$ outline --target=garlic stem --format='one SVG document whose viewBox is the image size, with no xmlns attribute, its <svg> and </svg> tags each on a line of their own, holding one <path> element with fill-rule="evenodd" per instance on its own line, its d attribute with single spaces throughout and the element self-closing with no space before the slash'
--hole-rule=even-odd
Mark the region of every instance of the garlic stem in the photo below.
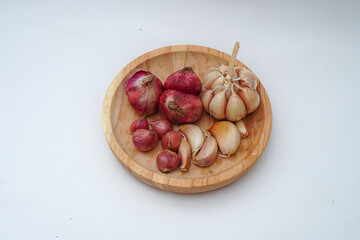
<svg viewBox="0 0 360 240">
<path fill-rule="evenodd" d="M 239 48 L 240 43 L 237 41 L 236 41 L 233 49 L 232 56 L 229 63 L 228 74 L 228 75 L 230 78 L 230 79 L 232 78 L 232 74 L 234 66 L 236 59 L 236 58 Z"/>
</svg>

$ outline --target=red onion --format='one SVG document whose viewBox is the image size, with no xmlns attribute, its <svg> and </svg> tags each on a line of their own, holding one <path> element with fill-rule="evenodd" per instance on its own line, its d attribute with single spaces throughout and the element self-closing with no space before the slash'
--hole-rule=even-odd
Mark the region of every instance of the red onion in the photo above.
<svg viewBox="0 0 360 240">
<path fill-rule="evenodd" d="M 159 101 L 159 109 L 163 116 L 164 116 L 173 123 L 176 124 L 192 123 L 196 121 L 200 118 L 202 114 L 203 106 L 201 101 L 198 97 L 191 94 L 187 94 L 176 90 L 165 90 L 161 95 Z"/>
<path fill-rule="evenodd" d="M 128 100 L 131 105 L 139 114 L 144 115 L 150 115 L 156 111 L 159 98 L 163 90 L 163 86 L 160 80 L 150 72 L 142 71 L 137 71 L 131 78 L 126 81 L 125 88 L 126 93 L 128 97 Z"/>
<path fill-rule="evenodd" d="M 164 88 L 167 90 L 176 90 L 180 91 L 184 93 L 192 94 L 197 96 L 201 93 L 202 87 L 201 81 L 200 80 L 191 67 L 186 67 L 182 69 L 175 72 L 168 77 L 164 83 Z"/>
</svg>

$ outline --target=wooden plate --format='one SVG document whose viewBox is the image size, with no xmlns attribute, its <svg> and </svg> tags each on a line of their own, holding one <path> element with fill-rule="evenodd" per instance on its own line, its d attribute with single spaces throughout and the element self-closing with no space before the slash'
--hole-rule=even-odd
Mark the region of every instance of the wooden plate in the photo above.
<svg viewBox="0 0 360 240">
<path fill-rule="evenodd" d="M 247 116 L 244 120 L 248 128 L 249 136 L 241 142 L 241 146 L 235 154 L 228 158 L 219 157 L 212 166 L 204 168 L 192 164 L 189 171 L 184 173 L 178 170 L 165 174 L 158 171 L 156 164 L 156 156 L 162 151 L 160 141 L 155 148 L 146 153 L 136 150 L 132 143 L 132 136 L 129 129 L 132 122 L 140 117 L 129 104 L 125 92 L 125 81 L 135 72 L 141 69 L 150 71 L 162 81 L 175 71 L 190 65 L 201 80 L 211 67 L 217 67 L 223 64 L 228 65 L 231 56 L 220 51 L 206 47 L 190 45 L 175 45 L 154 50 L 135 59 L 120 71 L 111 84 L 106 94 L 103 105 L 103 126 L 106 138 L 114 154 L 130 173 L 142 181 L 154 187 L 167 191 L 182 193 L 194 193 L 210 191 L 224 186 L 234 181 L 244 174 L 255 162 L 263 151 L 269 138 L 272 124 L 272 117 L 271 106 L 266 91 L 260 82 L 258 89 L 261 99 L 260 107 L 253 113 Z M 196 124 L 206 130 L 215 121 L 204 111 L 202 117 Z M 147 119 L 150 120 L 163 117 L 157 112 Z M 235 66 L 247 67 L 237 60 Z M 175 130 L 179 126 L 174 126 Z"/>
</svg>

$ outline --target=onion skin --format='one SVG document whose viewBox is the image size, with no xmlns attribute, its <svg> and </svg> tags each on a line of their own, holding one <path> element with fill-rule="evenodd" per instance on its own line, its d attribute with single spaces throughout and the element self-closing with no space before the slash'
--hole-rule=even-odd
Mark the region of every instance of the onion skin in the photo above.
<svg viewBox="0 0 360 240">
<path fill-rule="evenodd" d="M 150 124 L 154 131 L 158 134 L 160 140 L 167 132 L 168 132 L 172 130 L 172 124 L 168 121 L 170 120 L 164 119 L 156 119 L 158 120 L 150 121 Z"/>
<path fill-rule="evenodd" d="M 201 93 L 202 87 L 201 81 L 200 80 L 191 67 L 186 67 L 182 69 L 177 71 L 172 74 L 165 80 L 164 84 L 164 88 L 167 90 L 176 90 L 184 93 L 191 94 L 197 96 Z"/>
<path fill-rule="evenodd" d="M 170 150 L 174 152 L 177 152 L 178 149 L 180 144 L 181 138 L 181 136 L 179 132 L 175 131 L 169 131 L 163 136 L 161 141 L 161 145 L 164 150 Z"/>
<path fill-rule="evenodd" d="M 148 121 L 144 118 L 140 118 L 136 120 L 131 124 L 130 129 L 131 133 L 133 133 L 138 129 L 149 129 L 149 125 Z"/>
<path fill-rule="evenodd" d="M 158 140 L 158 136 L 156 132 L 146 129 L 138 129 L 134 132 L 132 140 L 135 147 L 140 151 L 145 152 L 150 150 L 156 146 Z"/>
<path fill-rule="evenodd" d="M 128 97 L 128 100 L 130 104 L 135 110 L 137 112 L 141 115 L 146 115 L 144 116 L 150 115 L 157 110 L 158 102 L 160 96 L 163 90 L 163 86 L 160 80 L 150 72 L 142 71 L 138 71 L 130 78 L 126 81 L 125 88 L 126 93 Z"/>
<path fill-rule="evenodd" d="M 176 124 L 192 123 L 197 121 L 201 117 L 202 113 L 203 107 L 201 100 L 197 96 L 190 94 L 183 93 L 179 91 L 175 90 L 165 90 L 161 95 L 159 101 L 159 109 L 163 116 L 173 123 Z"/>
<path fill-rule="evenodd" d="M 167 150 L 166 150 L 162 152 L 157 156 L 157 161 L 156 161 L 158 169 L 162 172 L 165 173 L 172 171 L 178 168 L 180 164 L 180 159 L 177 154 L 171 151 Z"/>
</svg>

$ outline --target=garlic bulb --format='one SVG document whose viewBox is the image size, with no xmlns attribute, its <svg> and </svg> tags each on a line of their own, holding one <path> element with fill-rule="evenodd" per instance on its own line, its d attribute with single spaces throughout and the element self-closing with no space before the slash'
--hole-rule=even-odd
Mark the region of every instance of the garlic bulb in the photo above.
<svg viewBox="0 0 360 240">
<path fill-rule="evenodd" d="M 218 68 L 215 68 L 204 77 L 203 86 L 203 90 L 201 98 L 205 111 L 209 112 L 211 116 L 219 120 L 226 119 L 235 122 L 240 120 L 250 113 L 254 112 L 258 107 L 260 103 L 260 97 L 256 89 L 258 81 L 257 77 L 248 69 L 240 67 L 235 67 L 231 78 L 228 74 L 228 67 L 223 65 Z"/>
</svg>

